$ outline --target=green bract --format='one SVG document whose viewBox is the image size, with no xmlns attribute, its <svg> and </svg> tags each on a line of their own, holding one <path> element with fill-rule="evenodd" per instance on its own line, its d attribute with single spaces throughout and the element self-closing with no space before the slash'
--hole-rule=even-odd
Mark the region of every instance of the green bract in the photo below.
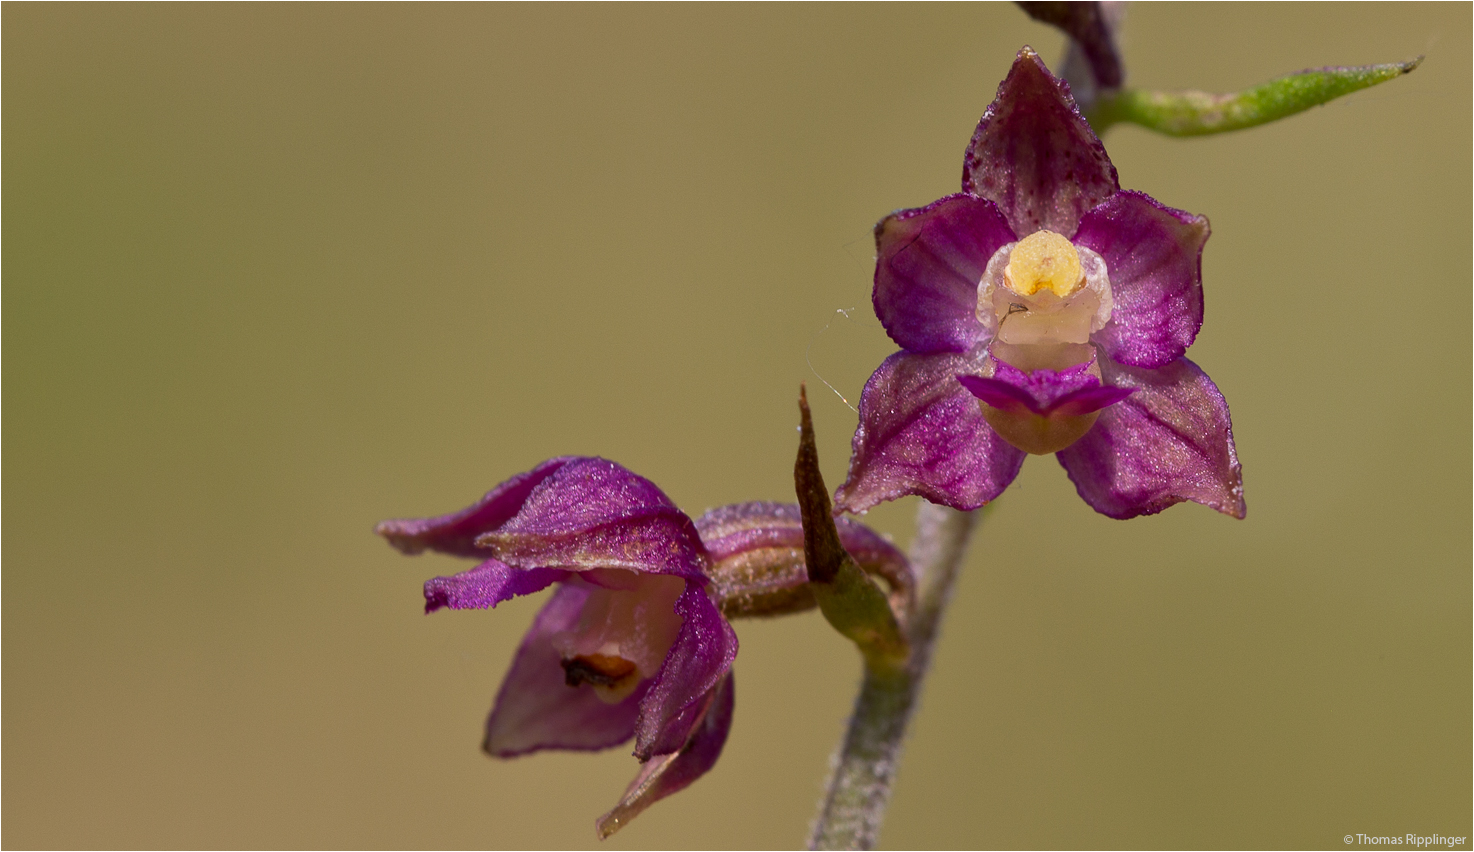
<svg viewBox="0 0 1474 852">
<path fill-rule="evenodd" d="M 1421 56 L 1407 62 L 1359 66 L 1313 69 L 1285 76 L 1236 93 L 1214 94 L 1198 91 L 1162 92 L 1125 89 L 1101 91 L 1086 115 L 1097 135 L 1119 122 L 1133 123 L 1170 136 L 1197 136 L 1243 129 L 1274 121 L 1409 73 L 1422 62 Z"/>
</svg>

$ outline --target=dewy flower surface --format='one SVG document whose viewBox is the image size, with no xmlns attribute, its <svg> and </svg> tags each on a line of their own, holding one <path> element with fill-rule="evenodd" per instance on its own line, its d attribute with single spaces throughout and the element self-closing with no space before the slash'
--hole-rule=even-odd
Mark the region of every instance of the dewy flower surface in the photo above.
<svg viewBox="0 0 1474 852">
<path fill-rule="evenodd" d="M 981 120 L 965 155 L 962 191 L 922 208 L 898 211 L 876 225 L 877 255 L 873 300 L 878 318 L 901 350 L 884 361 L 864 387 L 848 478 L 835 495 L 838 508 L 860 513 L 883 501 L 914 494 L 965 511 L 996 498 L 1016 476 L 1027 453 L 1055 453 L 1086 503 L 1110 517 L 1130 518 L 1190 500 L 1241 518 L 1246 509 L 1227 405 L 1215 385 L 1184 355 L 1203 323 L 1200 256 L 1209 233 L 1207 219 L 1162 205 L 1143 193 L 1120 190 L 1114 167 L 1062 83 L 1025 47 Z"/>
<path fill-rule="evenodd" d="M 694 522 L 651 482 L 612 462 L 598 458 L 562 456 L 498 485 L 469 508 L 440 517 L 382 522 L 375 530 L 406 554 L 429 550 L 482 560 L 474 569 L 425 583 L 426 610 L 492 608 L 504 600 L 558 586 L 521 643 L 487 720 L 483 749 L 495 757 L 512 757 L 544 749 L 599 750 L 633 739 L 642 768 L 617 807 L 598 820 L 600 835 L 610 835 L 652 803 L 689 785 L 714 765 L 728 736 L 734 704 L 732 667 L 739 643 L 723 613 L 764 615 L 814 606 L 804 589 L 802 533 L 794 505 L 752 502 L 713 510 Z M 900 588 L 909 579 L 904 558 L 891 545 L 859 523 L 840 524 L 843 543 L 856 559 Z"/>
</svg>

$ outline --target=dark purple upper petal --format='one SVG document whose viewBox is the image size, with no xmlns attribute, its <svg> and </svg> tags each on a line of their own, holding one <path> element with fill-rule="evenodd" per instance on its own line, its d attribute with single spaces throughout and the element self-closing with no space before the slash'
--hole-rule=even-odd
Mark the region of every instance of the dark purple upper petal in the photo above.
<svg viewBox="0 0 1474 852">
<path fill-rule="evenodd" d="M 570 456 L 551 459 L 540 464 L 531 471 L 519 474 L 495 487 L 474 504 L 460 511 L 438 517 L 383 521 L 374 531 L 388 539 L 393 546 L 407 554 L 415 554 L 427 549 L 464 557 L 484 559 L 488 554 L 474 545 L 476 537 L 506 522 L 518 512 L 533 489 L 561 468 L 579 458 Z"/>
<path fill-rule="evenodd" d="M 634 754 L 643 761 L 654 755 L 677 751 L 685 744 L 693 728 L 700 720 L 701 700 L 730 669 L 738 650 L 737 635 L 705 592 L 704 584 L 689 579 L 685 590 L 674 606 L 683 621 L 680 631 L 640 705 Z"/>
<path fill-rule="evenodd" d="M 433 578 L 424 584 L 425 611 L 429 613 L 446 606 L 452 609 L 482 609 L 491 608 L 512 597 L 535 593 L 568 576 L 569 572 L 553 569 L 537 569 L 527 570 L 510 567 L 494 559 L 489 559 L 473 569 L 453 575 Z"/>
<path fill-rule="evenodd" d="M 961 510 L 974 509 L 996 498 L 1016 476 L 1026 454 L 1003 441 L 984 420 L 976 399 L 955 379 L 958 375 L 978 373 L 987 352 L 981 347 L 966 353 L 917 354 L 901 351 L 887 358 L 866 383 L 860 402 L 860 423 L 853 440 L 848 478 L 835 494 L 836 508 L 858 514 L 883 501 L 914 495 Z"/>
<path fill-rule="evenodd" d="M 999 86 L 997 97 L 982 117 L 965 156 L 962 191 L 995 201 L 1012 229 L 1021 238 L 1045 228 L 1070 238 L 1084 214 L 1119 190 L 1118 176 L 1104 149 L 1076 107 L 1067 84 L 1052 75 L 1032 48 L 1025 47 L 1018 55 L 1007 77 Z"/>
<path fill-rule="evenodd" d="M 1207 219 L 1162 205 L 1143 193 L 1124 190 L 1083 216 L 1073 242 L 1096 251 L 1105 260 L 1114 304 L 1110 321 L 1091 337 L 1114 361 L 1140 367 L 1162 367 L 1182 355 L 1194 340 L 1203 322 L 1203 298 L 1201 284 L 1201 254 L 1210 232 Z"/>
<path fill-rule="evenodd" d="M 551 644 L 552 635 L 576 627 L 589 590 L 574 584 L 560 585 L 534 621 L 519 648 L 499 691 L 487 723 L 483 750 L 496 757 L 510 757 L 542 749 L 599 750 L 617 745 L 633 736 L 642 700 L 648 688 L 648 681 L 619 703 L 610 705 L 600 700 L 591 685 L 566 686 L 560 655 Z"/>
<path fill-rule="evenodd" d="M 1228 406 L 1217 388 L 1197 366 L 1183 357 L 1159 369 L 1135 368 L 1100 359 L 1104 380 L 1111 385 L 1136 390 L 1128 399 L 1103 410 L 1097 423 L 1083 438 L 1057 454 L 1082 498 L 1099 512 L 1114 518 L 1128 518 L 1157 512 L 1187 499 L 1242 519 L 1245 513 L 1241 471 L 1234 445 Z"/>
<path fill-rule="evenodd" d="M 693 524 L 654 484 L 613 462 L 598 458 L 573 458 L 532 489 L 514 517 L 476 539 L 483 552 L 516 567 L 599 568 L 616 568 L 699 577 L 706 554 Z"/>
<path fill-rule="evenodd" d="M 994 202 L 966 194 L 947 196 L 923 208 L 898 211 L 881 220 L 875 227 L 877 261 L 872 298 L 875 312 L 891 338 L 901 347 L 915 352 L 966 351 L 985 333 L 976 316 L 979 282 L 991 256 L 1000 247 L 1017 239 Z"/>
<path fill-rule="evenodd" d="M 617 806 L 597 820 L 596 827 L 601 840 L 607 838 L 655 802 L 683 789 L 710 770 L 720 755 L 729 733 L 734 709 L 735 691 L 733 674 L 729 672 L 707 700 L 703 701 L 702 716 L 684 747 L 677 752 L 656 756 L 645 762 Z"/>
</svg>

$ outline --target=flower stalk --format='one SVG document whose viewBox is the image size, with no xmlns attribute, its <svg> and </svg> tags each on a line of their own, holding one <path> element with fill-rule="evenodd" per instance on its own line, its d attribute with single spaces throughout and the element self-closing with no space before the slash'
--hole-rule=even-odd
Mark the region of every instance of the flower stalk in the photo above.
<svg viewBox="0 0 1474 852">
<path fill-rule="evenodd" d="M 807 846 L 811 849 L 874 849 L 900 760 L 905 734 L 927 672 L 939 626 L 977 520 L 984 510 L 961 512 L 924 501 L 918 506 L 917 527 L 910 554 L 920 578 L 920 595 L 906 634 L 911 654 L 902 668 L 881 671 L 868 663 L 845 738 L 839 750 Z"/>
<path fill-rule="evenodd" d="M 977 515 L 923 502 L 910 560 L 917 579 L 915 597 L 892 603 L 842 547 L 819 466 L 811 414 L 802 387 L 800 445 L 795 467 L 795 483 L 805 531 L 805 560 L 814 596 L 828 621 L 857 645 L 864 659 L 864 675 L 860 693 L 809 841 L 811 849 L 871 849 L 876 844 L 909 721 L 930 662 L 931 650 Z"/>
</svg>

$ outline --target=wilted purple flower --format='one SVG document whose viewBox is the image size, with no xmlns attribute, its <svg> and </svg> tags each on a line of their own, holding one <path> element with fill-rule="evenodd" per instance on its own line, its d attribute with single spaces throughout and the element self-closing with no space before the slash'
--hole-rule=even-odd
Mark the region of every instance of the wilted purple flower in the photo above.
<svg viewBox="0 0 1474 852">
<path fill-rule="evenodd" d="M 1163 206 L 1143 193 L 1120 190 L 1115 169 L 1068 92 L 1030 48 L 1023 49 L 982 118 L 965 155 L 962 192 L 885 218 L 875 227 L 878 254 L 873 296 L 877 316 L 901 350 L 885 360 L 864 387 L 848 477 L 835 496 L 839 508 L 858 513 L 884 501 L 912 494 L 959 509 L 973 509 L 997 497 L 1016 476 L 1026 453 L 1056 453 L 1082 498 L 1099 512 L 1119 519 L 1153 513 L 1187 499 L 1241 518 L 1245 512 L 1227 404 L 1208 376 L 1183 356 L 1203 322 L 1200 255 L 1209 233 L 1207 219 Z"/>
<path fill-rule="evenodd" d="M 487 721 L 483 749 L 495 757 L 512 757 L 544 749 L 599 750 L 633 739 L 642 768 L 617 807 L 598 821 L 600 835 L 608 836 L 654 802 L 689 785 L 714 765 L 728 736 L 734 704 L 733 666 L 738 639 L 723 614 L 760 615 L 801 610 L 815 604 L 804 588 L 802 534 L 795 506 L 760 502 L 720 508 L 693 522 L 649 481 L 612 462 L 597 458 L 562 456 L 508 480 L 462 511 L 434 518 L 383 522 L 375 530 L 406 554 L 429 550 L 484 560 L 471 570 L 425 583 L 426 609 L 481 609 L 558 584 L 519 647 Z M 858 523 L 841 524 L 842 539 L 858 560 L 899 587 L 910 578 L 905 561 L 892 546 Z"/>
</svg>

